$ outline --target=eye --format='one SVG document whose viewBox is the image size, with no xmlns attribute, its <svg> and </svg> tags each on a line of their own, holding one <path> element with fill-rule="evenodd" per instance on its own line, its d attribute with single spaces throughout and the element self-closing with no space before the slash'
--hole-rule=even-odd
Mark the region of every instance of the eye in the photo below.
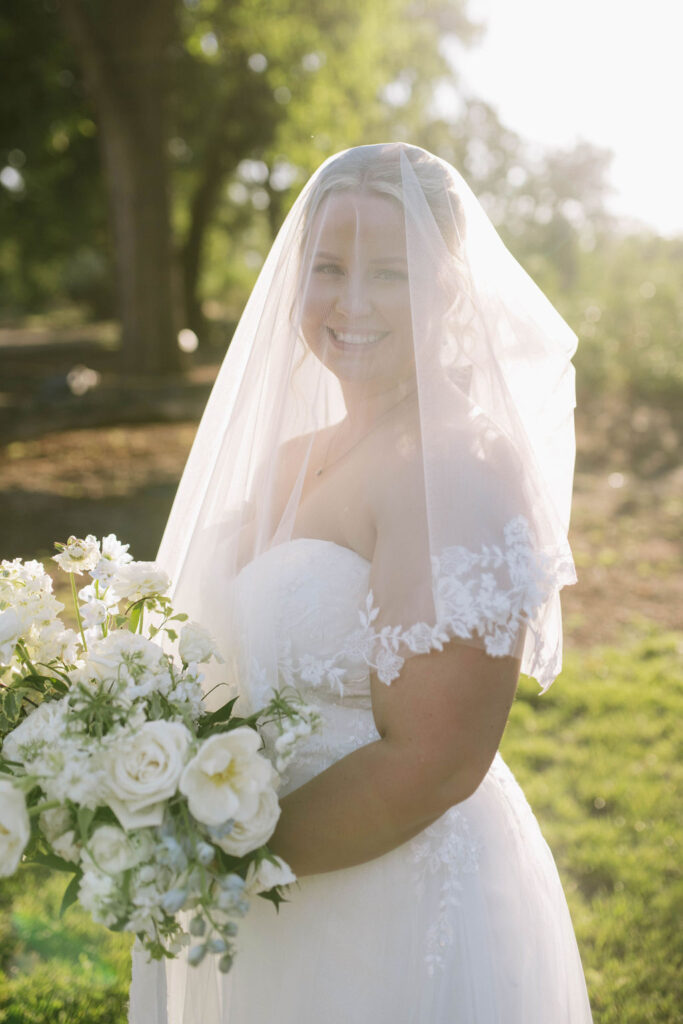
<svg viewBox="0 0 683 1024">
<path fill-rule="evenodd" d="M 376 276 L 384 280 L 407 280 L 407 275 L 405 271 L 388 268 L 383 268 L 376 271 Z"/>
<path fill-rule="evenodd" d="M 317 273 L 330 274 L 343 274 L 343 270 L 338 264 L 330 263 L 322 263 L 315 266 L 313 270 Z"/>
</svg>

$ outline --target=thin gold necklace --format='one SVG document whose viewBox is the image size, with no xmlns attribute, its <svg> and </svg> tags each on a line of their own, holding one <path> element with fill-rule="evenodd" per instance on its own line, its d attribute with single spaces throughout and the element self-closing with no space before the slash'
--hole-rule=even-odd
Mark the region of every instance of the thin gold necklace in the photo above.
<svg viewBox="0 0 683 1024">
<path fill-rule="evenodd" d="M 382 413 L 373 423 L 367 432 L 360 437 L 351 447 L 343 452 L 328 465 L 327 461 L 333 438 L 329 442 L 323 465 L 315 470 L 315 477 L 320 476 L 325 470 L 330 468 L 335 465 L 356 448 L 378 425 L 392 411 L 408 399 L 407 398 L 416 393 L 416 389 L 413 389 Z"/>
</svg>

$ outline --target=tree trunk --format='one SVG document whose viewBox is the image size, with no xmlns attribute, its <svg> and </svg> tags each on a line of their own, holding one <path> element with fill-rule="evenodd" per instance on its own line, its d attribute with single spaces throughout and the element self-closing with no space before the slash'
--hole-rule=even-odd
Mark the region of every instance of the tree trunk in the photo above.
<svg viewBox="0 0 683 1024">
<path fill-rule="evenodd" d="M 198 293 L 198 285 L 206 234 L 217 205 L 225 179 L 236 167 L 242 158 L 271 144 L 283 109 L 273 101 L 272 92 L 266 81 L 252 74 L 248 80 L 250 88 L 245 88 L 246 82 L 242 80 L 240 93 L 229 91 L 219 103 L 215 97 L 215 110 L 201 166 L 201 176 L 191 200 L 189 228 L 183 244 L 179 251 L 184 307 L 188 325 L 201 337 L 205 326 Z M 237 108 L 239 116 L 234 115 Z"/>
<path fill-rule="evenodd" d="M 173 318 L 172 257 L 169 205 L 169 178 L 166 151 L 166 112 L 170 49 L 175 33 L 175 0 L 102 0 L 93 4 L 75 0 L 62 0 L 62 20 L 81 63 L 85 84 L 96 109 L 116 259 L 118 302 L 122 328 L 122 361 L 125 371 L 147 375 L 164 375 L 180 369 L 180 355 L 176 340 L 178 326 Z"/>
</svg>

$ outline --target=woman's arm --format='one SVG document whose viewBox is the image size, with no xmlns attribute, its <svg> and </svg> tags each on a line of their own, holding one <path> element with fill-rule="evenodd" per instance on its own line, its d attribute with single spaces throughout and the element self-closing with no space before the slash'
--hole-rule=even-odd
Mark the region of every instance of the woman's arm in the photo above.
<svg viewBox="0 0 683 1024">
<path fill-rule="evenodd" d="M 455 642 L 448 643 L 442 651 L 408 658 L 398 678 L 389 687 L 373 677 L 371 683 L 374 716 L 381 738 L 347 755 L 281 800 L 281 816 L 268 845 L 291 866 L 298 877 L 354 866 L 384 854 L 416 835 L 453 805 L 469 797 L 481 783 L 498 748 L 517 685 L 520 663 L 515 657 L 494 658 L 479 649 Z"/>
</svg>

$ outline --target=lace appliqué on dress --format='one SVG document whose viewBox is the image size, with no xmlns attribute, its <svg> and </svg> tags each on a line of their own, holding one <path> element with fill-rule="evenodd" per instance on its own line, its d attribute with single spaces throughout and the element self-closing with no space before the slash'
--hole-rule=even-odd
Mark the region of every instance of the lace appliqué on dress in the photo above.
<svg viewBox="0 0 683 1024">
<path fill-rule="evenodd" d="M 513 654 L 521 625 L 533 630 L 533 618 L 557 583 L 559 567 L 533 545 L 528 520 L 519 514 L 507 522 L 503 530 L 504 545 L 483 545 L 478 552 L 461 546 L 450 546 L 432 559 L 433 588 L 438 616 L 435 626 L 421 621 L 405 629 L 401 626 L 385 626 L 378 630 L 373 625 L 379 614 L 371 588 L 358 610 L 359 625 L 340 635 L 337 646 L 323 654 L 315 654 L 317 643 L 312 631 L 310 650 L 296 656 L 284 631 L 275 630 L 281 638 L 277 650 L 277 686 L 290 685 L 316 689 L 326 687 L 343 698 L 352 684 L 357 690 L 369 668 L 374 669 L 379 679 L 387 685 L 397 678 L 405 661 L 406 648 L 417 655 L 440 649 L 451 639 L 481 637 L 488 654 L 498 656 Z M 254 691 L 264 694 L 274 685 L 262 667 L 253 659 L 250 674 Z M 306 617 L 300 625 L 312 630 L 310 604 L 306 602 Z"/>
<path fill-rule="evenodd" d="M 282 680 L 292 684 L 299 680 L 315 687 L 325 683 L 342 695 L 348 662 L 364 663 L 376 671 L 379 679 L 387 685 L 397 678 L 405 660 L 400 653 L 401 644 L 416 654 L 443 649 L 443 644 L 456 637 L 471 639 L 476 631 L 482 637 L 488 654 L 502 657 L 513 652 L 520 627 L 531 620 L 550 592 L 555 574 L 550 570 L 547 557 L 533 548 L 528 520 L 519 514 L 505 524 L 504 547 L 483 545 L 479 553 L 460 546 L 449 547 L 432 560 L 433 583 L 438 615 L 437 625 L 418 623 L 404 630 L 401 626 L 386 626 L 378 631 L 372 626 L 379 613 L 372 590 L 368 591 L 364 607 L 359 610 L 360 626 L 346 637 L 340 650 L 324 660 L 309 654 L 294 660 L 288 643 L 283 644 L 277 661 Z"/>
<path fill-rule="evenodd" d="M 416 899 L 421 900 L 429 877 L 441 875 L 441 883 L 438 914 L 427 930 L 424 960 L 429 977 L 444 969 L 444 952 L 454 941 L 452 908 L 460 906 L 460 897 L 463 887 L 463 876 L 478 872 L 481 844 L 472 837 L 466 815 L 458 807 L 452 807 L 441 817 L 412 839 L 409 844 L 415 869 Z"/>
</svg>

